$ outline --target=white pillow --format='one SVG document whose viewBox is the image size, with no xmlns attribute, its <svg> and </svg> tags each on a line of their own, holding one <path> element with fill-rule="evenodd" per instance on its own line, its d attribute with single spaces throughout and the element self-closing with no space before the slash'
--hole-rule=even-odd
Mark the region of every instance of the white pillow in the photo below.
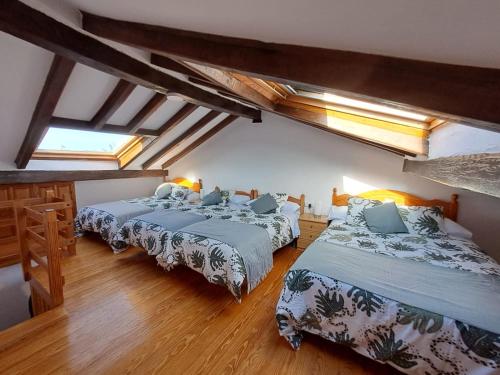
<svg viewBox="0 0 500 375">
<path fill-rule="evenodd" d="M 284 193 L 271 193 L 271 195 L 275 200 L 278 205 L 278 207 L 276 210 L 277 213 L 280 213 L 282 208 L 288 200 L 288 194 Z"/>
<path fill-rule="evenodd" d="M 332 205 L 330 208 L 328 215 L 328 220 L 343 220 L 345 221 L 347 217 L 348 206 L 340 206 Z"/>
<path fill-rule="evenodd" d="M 171 196 L 171 198 L 177 200 L 181 201 L 184 200 L 189 193 L 191 191 L 187 188 L 182 186 L 177 185 L 172 187 Z"/>
<path fill-rule="evenodd" d="M 374 207 L 382 204 L 382 201 L 366 199 L 359 197 L 350 197 L 348 200 L 348 207 L 346 217 L 346 222 L 348 225 L 359 226 L 366 226 L 366 222 L 364 214 L 364 209 Z"/>
<path fill-rule="evenodd" d="M 166 198 L 171 194 L 172 188 L 172 187 L 177 185 L 177 184 L 169 182 L 165 182 L 167 183 L 163 183 L 158 186 L 155 191 L 155 195 L 158 199 L 162 199 Z"/>
<path fill-rule="evenodd" d="M 247 206 L 248 206 L 252 205 L 250 204 L 254 202 L 259 198 L 255 198 L 257 199 L 250 200 L 245 203 L 243 204 Z"/>
<path fill-rule="evenodd" d="M 300 205 L 294 202 L 290 202 L 288 201 L 282 206 L 281 211 L 281 213 L 285 213 L 294 214 L 298 213 L 300 210 Z"/>
<path fill-rule="evenodd" d="M 220 190 L 220 192 L 223 203 L 229 202 L 230 201 L 232 196 L 236 193 L 235 192 L 234 190 Z"/>
<path fill-rule="evenodd" d="M 192 192 L 187 195 L 186 200 L 190 203 L 194 203 L 200 201 L 200 194 L 196 192 Z"/>
<path fill-rule="evenodd" d="M 243 195 L 235 194 L 231 196 L 230 195 L 229 202 L 242 205 L 242 204 L 246 204 L 250 201 L 250 197 Z"/>
<path fill-rule="evenodd" d="M 447 234 L 452 237 L 462 239 L 471 240 L 473 233 L 459 224 L 445 217 L 444 222 L 444 229 Z"/>
<path fill-rule="evenodd" d="M 437 236 L 446 234 L 444 227 L 444 217 L 441 208 L 436 206 L 435 207 L 419 206 L 408 206 L 398 205 L 398 210 L 402 219 L 410 234 L 413 234 L 425 236 Z"/>
</svg>

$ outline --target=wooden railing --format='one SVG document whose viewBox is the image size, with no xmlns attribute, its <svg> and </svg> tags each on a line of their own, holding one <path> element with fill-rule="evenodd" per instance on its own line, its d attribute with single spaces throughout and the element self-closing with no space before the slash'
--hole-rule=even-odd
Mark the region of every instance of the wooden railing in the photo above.
<svg viewBox="0 0 500 375">
<path fill-rule="evenodd" d="M 62 276 L 61 263 L 62 255 L 75 255 L 75 240 L 73 230 L 73 221 L 72 202 L 69 196 L 62 198 L 55 197 L 53 191 L 48 191 L 43 198 L 33 198 L 17 201 L 15 209 L 20 242 L 22 265 L 24 277 L 30 284 L 33 312 L 35 316 L 62 304 L 64 300 L 63 293 L 64 277 Z"/>
</svg>

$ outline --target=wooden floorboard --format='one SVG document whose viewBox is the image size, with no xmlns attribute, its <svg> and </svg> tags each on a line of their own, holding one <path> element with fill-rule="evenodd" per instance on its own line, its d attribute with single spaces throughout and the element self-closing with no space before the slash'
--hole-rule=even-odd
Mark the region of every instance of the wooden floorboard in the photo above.
<svg viewBox="0 0 500 375">
<path fill-rule="evenodd" d="M 167 272 L 157 266 L 155 260 L 137 248 L 114 256 L 107 245 L 92 236 L 78 240 L 77 256 L 63 259 L 63 271 L 66 279 L 64 308 L 67 316 L 37 330 L 30 321 L 30 334 L 0 350 L 0 373 L 13 374 L 17 373 L 110 374 L 136 373 L 147 374 L 391 374 L 396 371 L 361 356 L 348 349 L 311 335 L 306 337 L 299 351 L 293 351 L 283 338 L 279 336 L 274 317 L 275 306 L 282 286 L 283 276 L 299 254 L 299 250 L 289 247 L 279 250 L 275 255 L 275 266 L 265 281 L 249 295 L 244 295 L 242 304 L 237 304 L 230 293 L 223 288 L 210 284 L 200 275 L 184 267 Z"/>
</svg>

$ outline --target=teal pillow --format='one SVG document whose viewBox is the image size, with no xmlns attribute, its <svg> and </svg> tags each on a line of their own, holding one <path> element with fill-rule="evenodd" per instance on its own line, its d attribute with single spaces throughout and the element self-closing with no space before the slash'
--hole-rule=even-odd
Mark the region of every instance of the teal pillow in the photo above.
<svg viewBox="0 0 500 375">
<path fill-rule="evenodd" d="M 207 206 L 216 205 L 222 203 L 222 196 L 220 192 L 221 191 L 212 191 L 212 192 L 206 195 L 202 198 L 202 204 L 203 206 Z"/>
<path fill-rule="evenodd" d="M 261 196 L 250 204 L 251 209 L 256 213 L 259 214 L 271 213 L 272 211 L 275 212 L 278 207 L 278 203 L 276 201 L 271 195 L 271 194 L 268 193 Z"/>
<path fill-rule="evenodd" d="M 390 202 L 377 206 L 364 209 L 364 214 L 367 225 L 370 231 L 377 233 L 408 233 L 408 229 L 404 223 L 394 202 Z"/>
</svg>

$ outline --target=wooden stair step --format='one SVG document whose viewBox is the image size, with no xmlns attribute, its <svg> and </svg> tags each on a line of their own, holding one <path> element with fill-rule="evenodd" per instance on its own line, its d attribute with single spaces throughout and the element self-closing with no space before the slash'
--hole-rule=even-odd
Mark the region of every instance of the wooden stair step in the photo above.
<svg viewBox="0 0 500 375">
<path fill-rule="evenodd" d="M 68 315 L 63 306 L 60 306 L 26 321 L 20 323 L 3 331 L 0 331 L 0 352 L 37 333 L 44 330 L 62 320 L 67 319 Z"/>
</svg>

